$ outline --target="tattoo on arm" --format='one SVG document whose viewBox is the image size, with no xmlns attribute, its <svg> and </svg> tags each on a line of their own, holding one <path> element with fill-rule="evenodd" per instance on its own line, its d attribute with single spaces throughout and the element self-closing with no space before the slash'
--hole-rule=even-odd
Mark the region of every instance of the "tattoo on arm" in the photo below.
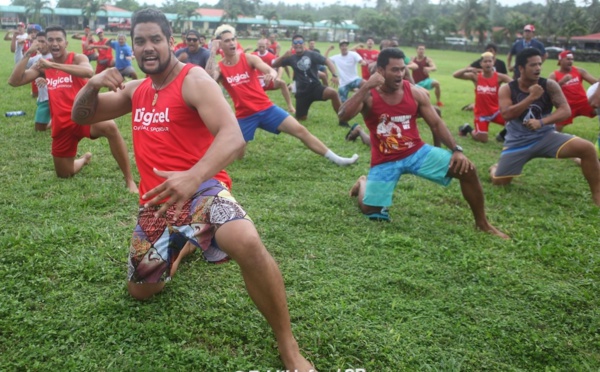
<svg viewBox="0 0 600 372">
<path fill-rule="evenodd" d="M 558 108 L 559 107 L 563 105 L 567 105 L 567 102 L 565 97 L 559 85 L 556 81 L 552 80 L 548 80 L 546 86 L 552 102 L 554 106 Z"/>
<path fill-rule="evenodd" d="M 77 104 L 73 108 L 74 118 L 78 121 L 84 121 L 89 118 L 95 116 L 97 106 L 98 102 L 98 91 L 84 87 L 80 92 L 77 98 Z"/>
</svg>

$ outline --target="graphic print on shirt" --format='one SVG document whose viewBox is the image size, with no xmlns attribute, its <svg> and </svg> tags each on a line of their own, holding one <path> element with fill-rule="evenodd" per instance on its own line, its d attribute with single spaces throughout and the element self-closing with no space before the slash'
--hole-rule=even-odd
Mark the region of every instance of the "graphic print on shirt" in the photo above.
<svg viewBox="0 0 600 372">
<path fill-rule="evenodd" d="M 376 133 L 380 140 L 380 144 L 379 149 L 381 153 L 388 154 L 414 147 L 415 145 L 408 137 L 403 140 L 402 129 L 408 130 L 410 127 L 410 123 L 411 115 L 404 115 L 392 117 L 385 113 L 380 115 Z"/>
</svg>

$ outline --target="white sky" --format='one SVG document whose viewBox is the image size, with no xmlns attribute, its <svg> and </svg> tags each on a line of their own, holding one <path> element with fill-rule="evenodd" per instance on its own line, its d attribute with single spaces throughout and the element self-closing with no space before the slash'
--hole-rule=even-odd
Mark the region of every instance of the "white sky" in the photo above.
<svg viewBox="0 0 600 372">
<path fill-rule="evenodd" d="M 302 0 L 285 0 L 284 2 L 288 4 L 312 4 L 315 6 L 320 6 L 337 4 L 350 5 L 363 6 L 363 4 L 373 7 L 377 0 Z M 503 5 L 509 5 L 511 6 L 526 2 L 522 0 L 499 0 L 498 2 Z M 138 2 L 143 3 L 145 2 L 152 5 L 161 6 L 164 0 L 138 0 Z M 219 0 L 200 0 L 199 4 L 216 4 Z M 11 0 L 0 0 L 0 5 L 10 5 Z M 265 3 L 278 3 L 280 0 L 261 0 Z M 545 0 L 528 0 L 540 4 L 545 3 Z M 584 5 L 584 0 L 577 0 L 576 3 L 580 6 Z M 438 3 L 440 0 L 432 0 L 431 3 Z M 51 2 L 55 4 L 56 0 Z"/>
</svg>

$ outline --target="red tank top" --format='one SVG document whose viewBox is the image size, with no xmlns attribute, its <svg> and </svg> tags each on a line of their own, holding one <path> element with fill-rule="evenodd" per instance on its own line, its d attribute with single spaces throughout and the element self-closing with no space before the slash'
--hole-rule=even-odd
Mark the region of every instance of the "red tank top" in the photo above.
<svg viewBox="0 0 600 372">
<path fill-rule="evenodd" d="M 498 73 L 494 72 L 492 77 L 486 79 L 481 72 L 477 76 L 477 83 L 475 89 L 475 99 L 474 116 L 485 116 L 493 114 L 499 109 L 498 95 L 499 85 L 498 77 Z"/>
<path fill-rule="evenodd" d="M 394 105 L 390 105 L 385 102 L 376 89 L 371 89 L 372 101 L 372 107 L 369 113 L 364 119 L 367 126 L 370 132 L 371 144 L 371 167 L 386 162 L 399 160 L 407 157 L 419 150 L 425 144 L 420 137 L 416 123 L 417 109 L 417 105 L 412 94 L 411 85 L 408 81 L 404 80 L 403 85 L 404 94 L 401 103 Z"/>
<path fill-rule="evenodd" d="M 153 168 L 166 171 L 181 171 L 188 170 L 202 158 L 212 143 L 214 138 L 203 122 L 197 111 L 186 104 L 182 96 L 182 87 L 184 79 L 191 68 L 201 68 L 195 65 L 186 64 L 176 78 L 165 87 L 158 92 L 158 98 L 153 108 L 152 103 L 156 91 L 152 86 L 152 79 L 146 78 L 135 91 L 132 98 L 132 123 L 134 151 L 137 166 L 141 178 L 139 188 L 140 196 L 140 204 L 144 202 L 141 198 L 145 193 L 162 183 L 164 179 L 154 174 Z M 223 182 L 231 188 L 231 180 L 223 169 L 214 178 Z"/>
<path fill-rule="evenodd" d="M 71 120 L 71 112 L 75 97 L 79 91 L 86 84 L 87 79 L 74 76 L 66 72 L 56 69 L 46 69 L 45 72 L 49 97 L 49 102 L 52 120 L 52 137 L 54 137 L 61 131 L 71 127 L 76 127 L 79 125 Z M 75 53 L 72 52 L 67 55 L 67 60 L 63 63 L 68 65 L 73 64 Z"/>
<path fill-rule="evenodd" d="M 576 67 L 572 66 L 569 74 L 573 77 L 571 79 L 561 86 L 561 88 L 566 98 L 569 105 L 572 105 L 588 101 L 586 92 L 583 87 L 583 82 L 579 71 Z M 556 80 L 559 81 L 566 75 L 557 70 L 555 73 Z"/>
<path fill-rule="evenodd" d="M 221 60 L 219 63 L 221 74 L 222 83 L 234 102 L 235 110 L 237 118 L 244 118 L 271 107 L 273 104 L 265 93 L 259 81 L 257 71 L 248 65 L 246 55 L 243 53 L 239 55 L 239 61 L 234 66 L 227 66 Z"/>
<path fill-rule="evenodd" d="M 111 47 L 104 49 L 98 49 L 98 60 L 109 60 L 113 58 L 112 49 Z M 96 45 L 107 45 L 108 40 L 107 39 L 103 39 L 93 43 Z"/>
<path fill-rule="evenodd" d="M 86 47 L 87 37 L 85 36 L 83 36 L 81 37 L 83 54 L 87 56 L 90 55 L 92 55 L 94 52 L 93 48 L 88 50 Z"/>
<path fill-rule="evenodd" d="M 424 71 L 424 67 L 429 67 L 429 65 L 426 58 L 420 61 L 415 57 L 412 61 L 417 64 L 418 68 L 412 71 L 412 74 L 414 82 L 417 83 L 426 79 L 429 77 L 429 74 Z"/>
</svg>

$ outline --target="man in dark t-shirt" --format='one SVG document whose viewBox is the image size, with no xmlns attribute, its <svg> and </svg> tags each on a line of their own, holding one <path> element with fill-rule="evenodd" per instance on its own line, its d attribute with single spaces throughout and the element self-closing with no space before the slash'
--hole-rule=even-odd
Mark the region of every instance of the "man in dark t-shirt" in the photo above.
<svg viewBox="0 0 600 372">
<path fill-rule="evenodd" d="M 187 47 L 180 49 L 175 52 L 175 56 L 181 61 L 187 63 L 191 63 L 205 68 L 209 57 L 210 57 L 210 52 L 206 49 L 202 47 L 200 43 L 204 36 L 195 30 L 189 30 L 186 35 L 186 39 Z"/>
<path fill-rule="evenodd" d="M 333 85 L 337 85 L 339 82 L 335 65 L 327 58 L 315 52 L 311 51 L 305 49 L 304 40 L 303 35 L 294 35 L 292 39 L 292 47 L 295 53 L 289 50 L 282 56 L 272 61 L 272 67 L 276 68 L 288 66 L 292 67 L 294 74 L 294 81 L 296 85 L 296 118 L 299 120 L 306 120 L 309 108 L 314 101 L 326 101 L 331 100 L 336 115 L 341 105 L 341 101 L 336 90 L 330 87 L 326 87 L 321 84 L 318 74 L 318 65 L 326 65 L 331 72 Z M 348 127 L 348 122 L 340 121 L 338 125 Z"/>
<path fill-rule="evenodd" d="M 508 74 L 508 71 L 505 62 L 497 58 L 497 46 L 493 43 L 488 43 L 485 48 L 485 52 L 491 52 L 494 56 L 494 70 L 499 73 L 504 74 Z M 471 63 L 470 66 L 471 67 L 479 69 L 482 69 L 481 62 L 482 58 L 479 59 Z"/>
</svg>

